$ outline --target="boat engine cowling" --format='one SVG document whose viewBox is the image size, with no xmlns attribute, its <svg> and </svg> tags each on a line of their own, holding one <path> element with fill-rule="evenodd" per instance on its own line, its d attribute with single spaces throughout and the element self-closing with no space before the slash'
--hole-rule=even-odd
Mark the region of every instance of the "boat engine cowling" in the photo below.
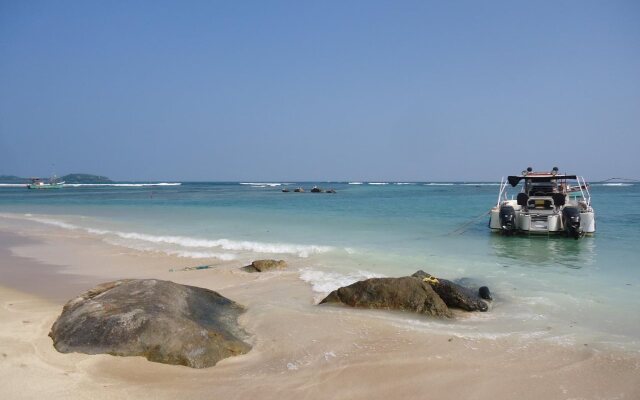
<svg viewBox="0 0 640 400">
<path fill-rule="evenodd" d="M 583 233 L 580 227 L 580 210 L 576 207 L 565 207 L 562 212 L 563 223 L 566 235 L 578 239 Z"/>
<path fill-rule="evenodd" d="M 509 235 L 515 232 L 516 226 L 516 216 L 515 212 L 514 207 L 506 205 L 500 206 L 499 216 L 502 232 Z"/>
</svg>

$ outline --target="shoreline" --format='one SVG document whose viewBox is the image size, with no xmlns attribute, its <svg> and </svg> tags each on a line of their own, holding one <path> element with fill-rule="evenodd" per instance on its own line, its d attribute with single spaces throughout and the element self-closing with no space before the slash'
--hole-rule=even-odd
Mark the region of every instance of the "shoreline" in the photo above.
<svg viewBox="0 0 640 400">
<path fill-rule="evenodd" d="M 0 224 L 0 303 L 0 372 L 11 385 L 0 388 L 5 398 L 76 397 L 173 398 L 177 396 L 192 398 L 354 398 L 423 397 L 427 393 L 442 398 L 632 398 L 640 396 L 640 388 L 634 380 L 640 369 L 640 355 L 636 352 L 595 350 L 585 346 L 560 346 L 532 339 L 526 343 L 510 338 L 468 339 L 401 324 L 402 314 L 334 307 L 316 306 L 311 286 L 300 279 L 295 260 L 287 271 L 252 275 L 240 270 L 239 261 L 217 261 L 215 269 L 169 272 L 171 268 L 193 266 L 193 260 L 121 248 L 84 235 L 40 226 L 11 231 L 6 224 Z M 248 354 L 223 360 L 215 367 L 199 370 L 153 363 L 139 357 L 115 357 L 106 355 L 62 354 L 55 351 L 47 334 L 65 301 L 96 284 L 122 278 L 157 278 L 214 290 L 248 307 L 239 322 L 250 334 L 253 348 Z M 6 280 L 5 271 L 16 267 L 21 269 Z"/>
</svg>

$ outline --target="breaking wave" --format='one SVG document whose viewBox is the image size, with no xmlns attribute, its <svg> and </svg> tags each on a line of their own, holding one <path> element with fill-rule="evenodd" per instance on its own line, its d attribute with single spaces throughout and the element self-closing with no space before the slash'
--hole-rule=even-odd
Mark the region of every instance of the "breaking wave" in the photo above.
<svg viewBox="0 0 640 400">
<path fill-rule="evenodd" d="M 113 241 L 113 239 L 126 239 L 115 243 L 136 249 L 160 251 L 168 254 L 194 258 L 203 258 L 212 257 L 222 259 L 231 259 L 236 256 L 232 254 L 223 254 L 207 252 L 208 249 L 219 249 L 236 252 L 245 252 L 269 254 L 287 254 L 305 258 L 313 254 L 327 253 L 335 248 L 328 246 L 292 244 L 293 243 L 276 243 L 249 241 L 237 241 L 224 238 L 215 240 L 185 236 L 163 235 L 154 235 L 136 232 L 127 232 L 83 227 L 55 219 L 27 214 L 21 218 L 24 219 L 65 229 L 83 231 L 93 235 L 102 236 Z M 140 248 L 151 244 L 172 245 L 177 247 L 166 248 L 160 247 L 148 247 Z"/>
<path fill-rule="evenodd" d="M 325 295 L 341 287 L 347 286 L 358 281 L 366 279 L 384 277 L 383 275 L 361 270 L 349 273 L 341 273 L 330 271 L 323 271 L 311 269 L 304 269 L 300 271 L 300 278 L 311 285 L 313 291 L 321 295 Z"/>
<path fill-rule="evenodd" d="M 162 182 L 158 183 L 101 183 L 103 184 L 98 183 L 92 184 L 94 183 L 76 184 L 69 184 L 65 183 L 64 186 L 67 187 L 138 187 L 161 186 L 179 186 L 183 183 L 175 182 Z"/>
<path fill-rule="evenodd" d="M 241 182 L 238 184 L 243 185 L 248 185 L 254 187 L 275 187 L 280 186 L 283 184 L 281 183 L 275 183 L 257 182 Z"/>
</svg>

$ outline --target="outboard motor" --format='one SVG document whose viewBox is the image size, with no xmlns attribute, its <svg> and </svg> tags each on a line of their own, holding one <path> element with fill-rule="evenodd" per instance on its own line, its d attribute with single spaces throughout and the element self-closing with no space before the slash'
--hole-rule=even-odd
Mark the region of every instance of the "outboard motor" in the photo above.
<svg viewBox="0 0 640 400">
<path fill-rule="evenodd" d="M 514 233 L 516 228 L 516 224 L 515 217 L 516 217 L 514 208 L 512 206 L 502 205 L 499 211 L 499 215 L 502 232 L 507 235 L 510 235 Z"/>
<path fill-rule="evenodd" d="M 578 208 L 574 207 L 565 207 L 562 212 L 563 223 L 566 235 L 577 239 L 582 236 L 583 232 L 580 228 L 580 212 Z"/>
</svg>

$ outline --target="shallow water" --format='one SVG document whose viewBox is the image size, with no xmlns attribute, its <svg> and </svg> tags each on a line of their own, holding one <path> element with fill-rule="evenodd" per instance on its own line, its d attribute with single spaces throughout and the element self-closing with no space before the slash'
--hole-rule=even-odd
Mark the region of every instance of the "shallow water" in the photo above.
<svg viewBox="0 0 640 400">
<path fill-rule="evenodd" d="M 464 279 L 471 285 L 487 284 L 496 297 L 490 312 L 468 315 L 450 324 L 409 318 L 404 322 L 419 329 L 445 329 L 461 335 L 484 337 L 509 335 L 574 344 L 582 343 L 608 345 L 640 350 L 640 268 L 638 263 L 640 236 L 640 185 L 593 185 L 591 189 L 597 222 L 597 235 L 577 240 L 555 237 L 505 237 L 488 232 L 486 211 L 497 201 L 497 183 L 350 184 L 346 183 L 239 183 L 233 182 L 151 186 L 80 186 L 48 191 L 30 191 L 20 187 L 0 187 L 0 213 L 3 218 L 27 219 L 63 228 L 80 230 L 117 245 L 193 258 L 196 264 L 212 259 L 235 260 L 240 264 L 259 257 L 288 258 L 301 268 L 301 277 L 312 285 L 318 299 L 334 288 L 369 276 L 400 276 L 422 269 L 437 276 L 453 279 Z M 324 188 L 336 188 L 337 194 L 308 193 L 314 184 Z M 284 188 L 306 187 L 307 193 L 280 192 Z"/>
</svg>

